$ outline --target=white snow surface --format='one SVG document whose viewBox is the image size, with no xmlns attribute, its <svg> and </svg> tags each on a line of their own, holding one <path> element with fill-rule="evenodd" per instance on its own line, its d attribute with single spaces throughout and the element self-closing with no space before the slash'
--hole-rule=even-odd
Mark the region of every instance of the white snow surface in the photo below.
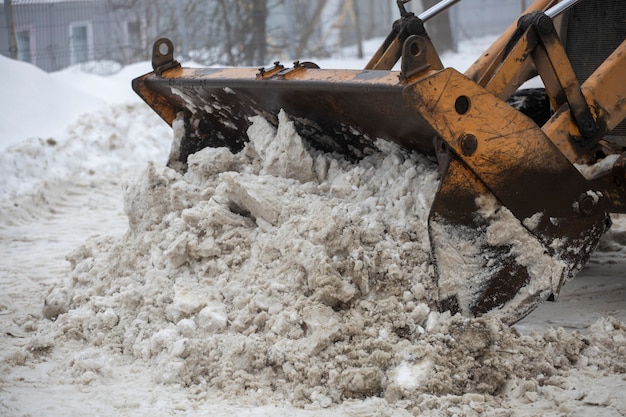
<svg viewBox="0 0 626 417">
<path fill-rule="evenodd" d="M 257 118 L 249 130 L 250 144 L 236 156 L 222 149 L 205 149 L 190 157 L 189 170 L 183 175 L 165 167 L 173 130 L 131 93 L 130 79 L 149 71 L 150 64 L 136 65 L 109 76 L 97 76 L 72 68 L 52 75 L 0 56 L 3 89 L 9 92 L 0 113 L 0 328 L 0 416 L 376 416 L 626 416 L 626 268 L 626 218 L 618 216 L 585 269 L 565 287 L 558 302 L 544 304 L 512 328 L 501 323 L 497 317 L 470 319 L 434 311 L 435 290 L 426 222 L 440 176 L 434 163 L 384 142 L 380 152 L 354 164 L 309 149 L 283 113 L 277 129 Z M 443 54 L 444 63 L 463 70 L 488 42 L 483 39 L 461 45 L 462 54 Z M 360 67 L 361 61 L 342 61 L 327 66 Z"/>
</svg>

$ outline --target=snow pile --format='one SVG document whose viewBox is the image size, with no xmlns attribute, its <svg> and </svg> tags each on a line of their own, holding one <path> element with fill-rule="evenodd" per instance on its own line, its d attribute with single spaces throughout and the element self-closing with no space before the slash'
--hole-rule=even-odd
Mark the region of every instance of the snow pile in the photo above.
<svg viewBox="0 0 626 417">
<path fill-rule="evenodd" d="M 37 207 L 54 198 L 55 182 L 66 182 L 69 177 L 76 182 L 89 182 L 121 172 L 137 170 L 137 162 L 152 160 L 164 160 L 169 143 L 169 126 L 162 124 L 152 110 L 140 104 L 119 104 L 107 109 L 81 115 L 76 122 L 69 126 L 64 134 L 46 139 L 40 138 L 31 138 L 21 143 L 8 148 L 0 154 L 0 208 L 7 214 L 2 220 L 9 221 L 16 216 L 25 216 L 24 211 L 32 207 Z"/>
<path fill-rule="evenodd" d="M 543 391 L 556 398 L 565 387 L 561 376 L 576 365 L 624 373 L 626 326 L 615 320 L 603 320 L 587 335 L 556 330 L 523 336 L 494 318 L 469 319 L 433 312 L 435 295 L 426 220 L 439 178 L 433 163 L 387 143 L 379 143 L 381 152 L 353 164 L 307 149 L 283 114 L 278 131 L 258 118 L 249 131 L 251 142 L 237 156 L 223 149 L 207 148 L 190 157 L 186 175 L 151 164 L 144 174 L 126 187 L 125 207 L 130 228 L 124 237 L 91 239 L 69 257 L 72 267 L 71 279 L 48 294 L 43 314 L 54 321 L 41 325 L 29 352 L 47 351 L 57 344 L 81 339 L 89 346 L 66 360 L 70 375 L 81 384 L 111 372 L 105 356 L 93 349 L 121 352 L 145 363 L 157 382 L 189 386 L 189 394 L 201 400 L 214 388 L 226 399 L 243 395 L 262 404 L 285 400 L 299 407 L 324 408 L 351 398 L 382 397 L 389 403 L 417 414 L 448 407 L 469 416 L 507 408 L 507 398 L 531 399 Z M 13 359 L 24 363 L 29 358 L 17 355 Z"/>
<path fill-rule="evenodd" d="M 144 105 L 131 88 L 131 78 L 149 70 L 149 64 L 145 63 L 125 68 L 113 76 L 105 77 L 84 73 L 77 67 L 49 74 L 30 64 L 12 60 L 0 55 L 0 68 L 4 75 L 0 83 L 9 100 L 5 100 L 0 115 L 0 209 L 5 215 L 0 222 L 9 221 L 13 215 L 21 215 L 21 210 L 38 204 L 34 199 L 44 203 L 53 194 L 54 183 L 71 181 L 86 182 L 138 167 L 140 162 L 151 160 L 163 160 L 170 143 L 171 130 L 151 109 Z"/>
<path fill-rule="evenodd" d="M 65 129 L 68 120 L 72 120 L 82 114 L 104 108 L 104 101 L 97 96 L 76 88 L 67 80 L 53 77 L 33 65 L 13 60 L 0 55 L 0 66 L 3 75 L 1 83 L 5 100 L 1 103 L 2 109 L 0 113 L 0 150 L 20 142 L 29 137 L 42 137 L 44 140 L 58 135 Z"/>
</svg>

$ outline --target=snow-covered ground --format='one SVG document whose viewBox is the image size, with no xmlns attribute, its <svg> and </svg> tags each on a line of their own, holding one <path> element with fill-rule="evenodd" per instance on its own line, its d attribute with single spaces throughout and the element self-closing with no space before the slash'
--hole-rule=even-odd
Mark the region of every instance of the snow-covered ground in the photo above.
<svg viewBox="0 0 626 417">
<path fill-rule="evenodd" d="M 150 70 L 149 63 L 134 65 L 107 77 L 88 74 L 75 68 L 52 74 L 0 57 L 4 98 L 0 122 L 0 416 L 407 416 L 411 415 L 526 416 L 534 415 L 625 416 L 626 408 L 626 219 L 620 215 L 585 269 L 565 287 L 558 302 L 544 304 L 511 329 L 492 318 L 470 320 L 431 311 L 426 215 L 437 185 L 438 172 L 430 162 L 389 145 L 356 165 L 308 152 L 286 118 L 277 130 L 258 119 L 250 130 L 251 144 L 237 157 L 221 150 L 205 150 L 192 157 L 189 172 L 183 176 L 165 167 L 173 132 L 131 92 L 129 80 Z M 484 40 L 462 43 L 461 53 L 443 55 L 444 64 L 464 70 L 488 43 Z M 319 62 L 322 67 L 363 67 L 364 61 Z"/>
</svg>

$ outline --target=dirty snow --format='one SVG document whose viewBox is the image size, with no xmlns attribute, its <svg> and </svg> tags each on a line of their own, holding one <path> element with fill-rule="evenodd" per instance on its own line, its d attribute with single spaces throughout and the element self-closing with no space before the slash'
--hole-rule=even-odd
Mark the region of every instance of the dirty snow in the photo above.
<svg viewBox="0 0 626 417">
<path fill-rule="evenodd" d="M 173 131 L 136 99 L 99 96 L 79 98 L 88 113 L 53 117 L 66 128 L 46 133 L 1 132 L 0 247 L 2 251 L 0 307 L 0 415 L 77 416 L 85 415 L 194 416 L 480 415 L 503 416 L 558 415 L 617 416 L 626 415 L 626 293 L 625 288 L 626 218 L 618 216 L 585 270 L 564 288 L 559 302 L 544 304 L 515 326 L 509 328 L 494 317 L 467 319 L 433 311 L 434 290 L 426 224 L 428 208 L 436 190 L 438 174 L 433 162 L 384 143 L 380 152 L 354 164 L 309 150 L 284 114 L 277 129 L 257 118 L 248 133 L 252 140 L 238 156 L 221 149 L 206 149 L 192 156 L 185 176 L 165 167 Z M 47 85 L 62 81 L 66 96 L 90 91 L 89 81 L 72 88 L 75 72 L 36 75 Z M 97 86 L 122 81 L 130 90 L 130 78 L 150 69 L 148 64 L 129 77 L 84 75 Z M 49 107 L 58 102 L 58 91 L 45 88 L 30 97 Z M 31 124 L 34 117 L 23 108 L 6 109 L 20 124 Z M 30 67 L 0 58 L 4 71 L 30 71 Z M 447 57 L 449 66 L 468 58 L 461 55 Z"/>
</svg>

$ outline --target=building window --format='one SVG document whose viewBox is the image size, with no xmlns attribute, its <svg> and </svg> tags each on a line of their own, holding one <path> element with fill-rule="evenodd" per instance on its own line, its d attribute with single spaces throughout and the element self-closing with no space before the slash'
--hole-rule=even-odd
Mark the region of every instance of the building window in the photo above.
<svg viewBox="0 0 626 417">
<path fill-rule="evenodd" d="M 92 43 L 91 34 L 91 25 L 88 23 L 75 23 L 70 26 L 70 36 L 71 58 L 72 64 L 76 64 L 86 62 L 91 59 L 91 47 Z"/>
<path fill-rule="evenodd" d="M 141 38 L 140 23 L 137 21 L 133 21 L 131 22 L 127 22 L 127 26 L 128 40 L 130 46 L 134 48 L 141 48 Z"/>
<path fill-rule="evenodd" d="M 19 61 L 32 62 L 31 41 L 31 35 L 30 30 L 19 30 L 15 32 L 18 52 L 18 57 Z"/>
</svg>

